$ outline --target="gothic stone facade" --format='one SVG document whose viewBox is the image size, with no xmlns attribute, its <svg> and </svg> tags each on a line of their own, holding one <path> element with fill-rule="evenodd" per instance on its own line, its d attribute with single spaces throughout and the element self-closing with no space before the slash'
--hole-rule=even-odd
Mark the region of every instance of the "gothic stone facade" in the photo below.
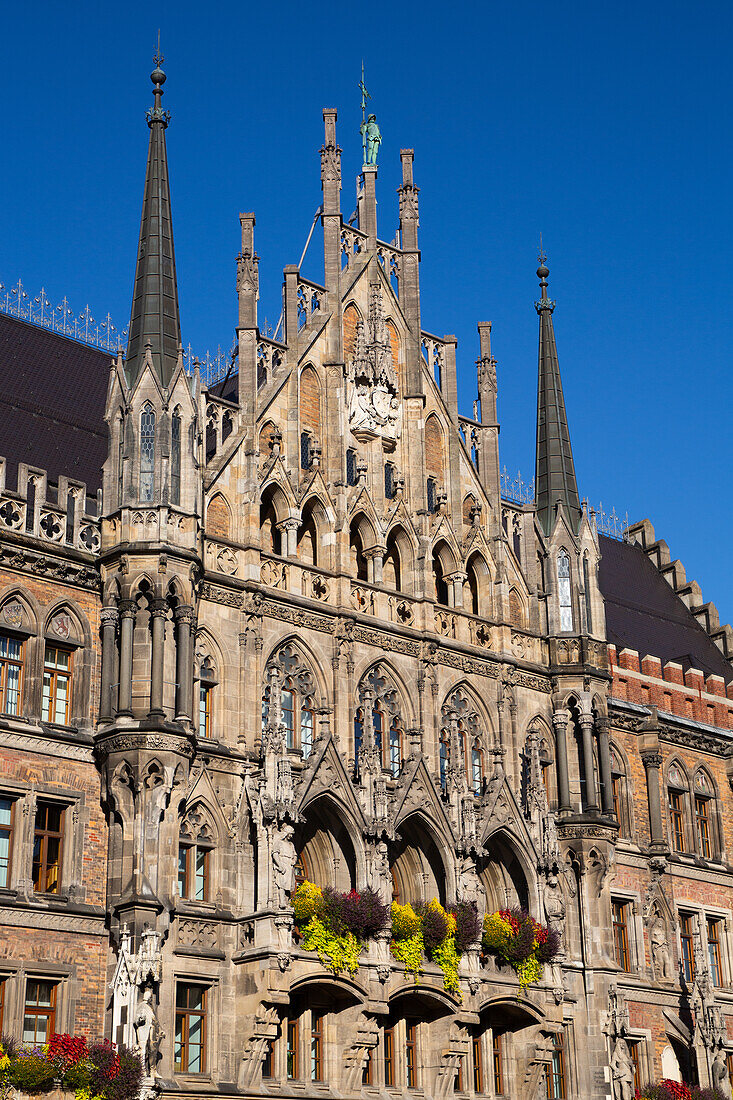
<svg viewBox="0 0 733 1100">
<path fill-rule="evenodd" d="M 457 413 L 455 337 L 426 334 L 420 320 L 418 210 L 412 151 L 403 149 L 398 233 L 390 245 L 377 236 L 375 166 L 362 172 L 357 225 L 342 219 L 335 110 L 327 110 L 321 159 L 324 286 L 285 267 L 283 342 L 260 333 L 253 214 L 241 214 L 236 362 L 229 378 L 208 388 L 185 370 L 180 345 L 160 77 L 157 72 L 129 351 L 110 366 L 106 405 L 88 414 L 109 427 L 102 487 L 41 468 L 17 444 L 11 480 L 0 474 L 0 883 L 2 1031 L 37 1039 L 52 1030 L 97 1033 L 143 1047 L 149 1089 L 167 1094 L 285 1096 L 393 1094 L 591 1098 L 631 1096 L 632 1082 L 672 1075 L 711 1081 L 733 1048 L 733 798 L 729 781 L 733 712 L 732 635 L 644 522 L 622 544 L 603 537 L 577 498 L 545 268 L 541 268 L 537 502 L 523 505 L 501 498 L 495 368 L 488 324 L 478 324 L 478 407 L 471 420 Z M 387 900 L 475 900 L 483 913 L 518 904 L 563 932 L 561 958 L 521 997 L 515 973 L 469 948 L 460 964 L 460 996 L 445 992 L 441 970 L 428 962 L 417 985 L 390 954 L 388 933 L 367 946 L 356 975 L 333 974 L 300 946 L 288 898 L 300 876 L 343 890 L 372 886 Z M 640 652 L 634 620 L 617 619 L 629 579 L 639 576 L 653 598 L 675 600 L 654 653 Z M 62 338 L 4 318 L 21 350 L 40 340 L 49 362 Z"/>
</svg>

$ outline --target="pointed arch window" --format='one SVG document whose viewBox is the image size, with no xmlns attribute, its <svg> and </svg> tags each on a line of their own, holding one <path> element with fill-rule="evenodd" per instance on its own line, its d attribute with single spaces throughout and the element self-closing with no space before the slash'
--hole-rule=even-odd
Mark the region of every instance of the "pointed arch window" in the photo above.
<svg viewBox="0 0 733 1100">
<path fill-rule="evenodd" d="M 403 727 L 397 691 L 389 675 L 377 665 L 362 682 L 359 693 L 362 703 L 357 709 L 354 720 L 355 754 L 357 769 L 359 769 L 359 758 L 364 739 L 365 709 L 366 694 L 368 688 L 372 698 L 371 721 L 374 743 L 382 768 L 396 778 L 401 773 L 403 754 Z"/>
<path fill-rule="evenodd" d="M 584 594 L 586 617 L 586 630 L 589 635 L 593 632 L 592 603 L 590 585 L 590 572 L 587 552 L 583 558 L 583 572 Z"/>
<path fill-rule="evenodd" d="M 346 477 L 348 486 L 354 486 L 358 484 L 357 467 L 357 452 L 352 448 L 348 448 L 346 454 Z"/>
<path fill-rule="evenodd" d="M 478 796 L 483 793 L 485 781 L 485 741 L 480 718 L 470 698 L 458 688 L 447 698 L 442 707 L 442 724 L 439 749 L 440 779 L 442 790 L 447 791 L 449 777 L 455 782 L 463 782 L 469 791 Z"/>
<path fill-rule="evenodd" d="M 714 842 L 715 798 L 713 785 L 707 773 L 703 770 L 699 770 L 694 776 L 694 794 L 695 828 L 698 853 L 705 859 L 713 859 L 716 855 L 716 847 Z"/>
<path fill-rule="evenodd" d="M 687 852 L 686 833 L 686 806 L 689 790 L 688 782 L 678 765 L 674 763 L 669 767 L 667 789 L 670 836 L 673 849 L 679 852 Z"/>
<path fill-rule="evenodd" d="M 571 590 L 570 559 L 567 551 L 561 549 L 557 558 L 557 571 L 560 620 L 560 631 L 565 632 L 570 632 L 574 629 Z"/>
<path fill-rule="evenodd" d="M 287 644 L 270 662 L 266 673 L 267 681 L 263 694 L 262 711 L 262 728 L 264 734 L 270 721 L 272 684 L 279 689 L 280 727 L 284 734 L 287 749 L 301 752 L 305 759 L 310 755 L 315 739 L 315 706 L 313 677 L 293 646 Z"/>
<path fill-rule="evenodd" d="M 211 658 L 206 656 L 199 667 L 199 697 L 198 734 L 199 738 L 210 738 L 212 734 L 212 722 L 214 691 L 217 682 L 215 669 Z"/>
<path fill-rule="evenodd" d="M 181 421 L 180 408 L 175 408 L 171 423 L 171 504 L 180 505 L 181 493 Z"/>
<path fill-rule="evenodd" d="M 215 839 L 214 830 L 207 814 L 199 804 L 191 808 L 181 823 L 179 835 L 178 876 L 177 892 L 180 897 L 194 901 L 209 901 L 211 893 L 211 862 Z"/>
<path fill-rule="evenodd" d="M 153 500 L 154 488 L 154 463 L 156 420 L 155 412 L 151 403 L 147 401 L 142 409 L 140 421 L 140 497 L 141 501 L 148 502 Z"/>
</svg>

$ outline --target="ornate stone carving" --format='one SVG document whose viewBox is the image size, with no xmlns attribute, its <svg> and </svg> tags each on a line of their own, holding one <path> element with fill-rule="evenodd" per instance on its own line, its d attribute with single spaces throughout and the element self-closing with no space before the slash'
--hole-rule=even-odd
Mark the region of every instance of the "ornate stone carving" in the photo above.
<svg viewBox="0 0 733 1100">
<path fill-rule="evenodd" d="M 370 284 L 368 317 L 366 327 L 361 318 L 357 319 L 355 344 L 353 354 L 345 365 L 346 399 L 349 412 L 349 426 L 358 439 L 366 440 L 377 437 L 395 443 L 401 433 L 401 407 L 398 384 L 393 362 L 388 328 L 385 321 L 380 283 Z"/>
</svg>

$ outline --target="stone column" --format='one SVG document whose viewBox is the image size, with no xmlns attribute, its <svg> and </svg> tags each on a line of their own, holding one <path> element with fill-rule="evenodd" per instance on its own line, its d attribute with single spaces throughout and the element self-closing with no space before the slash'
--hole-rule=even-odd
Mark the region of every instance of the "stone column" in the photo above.
<svg viewBox="0 0 733 1100">
<path fill-rule="evenodd" d="M 163 715 L 163 687 L 164 665 L 165 623 L 168 606 L 165 599 L 154 599 L 151 605 L 151 633 L 152 637 L 150 706 L 149 715 Z"/>
<path fill-rule="evenodd" d="M 610 747 L 609 740 L 609 719 L 605 717 L 597 717 L 596 722 L 598 740 L 602 811 L 605 816 L 613 816 L 614 808 Z"/>
<path fill-rule="evenodd" d="M 114 686 L 117 678 L 118 660 L 116 641 L 116 631 L 119 618 L 119 613 L 116 606 L 102 608 L 101 615 L 102 643 L 102 658 L 100 704 L 99 715 L 100 720 L 106 721 L 111 718 L 113 711 L 112 701 Z"/>
<path fill-rule="evenodd" d="M 121 715 L 132 715 L 132 678 L 133 640 L 136 612 L 136 605 L 134 600 L 120 601 L 120 613 L 121 617 L 120 636 L 119 687 L 117 712 Z"/>
<path fill-rule="evenodd" d="M 361 224 L 361 217 L 359 228 L 367 234 L 368 238 L 367 247 L 371 250 L 376 249 L 377 231 L 377 214 L 376 191 L 377 165 L 364 165 L 362 169 L 363 177 L 363 204 L 360 211 L 364 213 L 364 225 Z"/>
<path fill-rule="evenodd" d="M 176 671 L 176 693 L 175 714 L 177 720 L 192 721 L 191 695 L 192 691 L 192 635 L 194 615 L 193 608 L 187 605 L 183 605 L 176 608 L 175 613 L 175 619 L 177 626 Z"/>
<path fill-rule="evenodd" d="M 383 575 L 383 558 L 386 551 L 386 547 L 376 546 L 364 551 L 364 555 L 367 560 L 368 572 L 368 580 L 370 584 L 379 585 L 382 583 Z"/>
<path fill-rule="evenodd" d="M 558 790 L 558 800 L 560 812 L 569 812 L 571 808 L 570 800 L 567 749 L 567 727 L 569 719 L 569 712 L 565 709 L 558 709 L 553 714 L 553 723 L 555 735 Z"/>
<path fill-rule="evenodd" d="M 651 842 L 653 848 L 661 849 L 665 848 L 664 839 L 660 791 L 659 774 L 662 763 L 662 753 L 656 749 L 641 752 L 642 760 L 646 773 Z"/>
<path fill-rule="evenodd" d="M 294 558 L 297 557 L 297 537 L 299 525 L 299 520 L 296 518 L 290 518 L 281 522 L 277 528 L 281 531 L 283 556 Z"/>
<path fill-rule="evenodd" d="M 587 811 L 597 812 L 599 808 L 593 764 L 593 732 L 594 718 L 592 713 L 580 713 L 579 718 L 582 732 Z"/>
<path fill-rule="evenodd" d="M 464 585 L 467 579 L 467 573 L 463 572 L 454 572 L 444 578 L 448 586 L 449 584 L 449 599 L 452 591 L 451 607 L 458 609 L 463 608 L 463 591 Z"/>
</svg>

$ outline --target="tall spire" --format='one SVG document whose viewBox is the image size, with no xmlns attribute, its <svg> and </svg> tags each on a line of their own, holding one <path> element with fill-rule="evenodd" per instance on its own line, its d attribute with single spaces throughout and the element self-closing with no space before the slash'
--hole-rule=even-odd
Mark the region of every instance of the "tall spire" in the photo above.
<svg viewBox="0 0 733 1100">
<path fill-rule="evenodd" d="M 545 263 L 546 257 L 540 245 L 538 276 L 540 280 L 541 298 L 535 305 L 539 318 L 539 350 L 535 497 L 538 516 L 544 532 L 549 535 L 554 525 L 556 504 L 561 503 L 573 528 L 577 533 L 581 512 L 558 360 L 552 316 L 555 304 L 547 295 L 549 271 Z"/>
<path fill-rule="evenodd" d="M 152 363 L 163 385 L 167 387 L 176 366 L 181 338 L 171 214 L 171 209 L 165 133 L 170 117 L 161 107 L 162 89 L 166 76 L 161 67 L 163 59 L 158 50 L 154 58 L 155 68 L 151 74 L 154 90 L 154 105 L 147 113 L 150 135 L 140 233 L 126 363 L 128 378 L 131 385 L 138 376 L 145 360 L 146 348 L 150 344 Z"/>
</svg>

